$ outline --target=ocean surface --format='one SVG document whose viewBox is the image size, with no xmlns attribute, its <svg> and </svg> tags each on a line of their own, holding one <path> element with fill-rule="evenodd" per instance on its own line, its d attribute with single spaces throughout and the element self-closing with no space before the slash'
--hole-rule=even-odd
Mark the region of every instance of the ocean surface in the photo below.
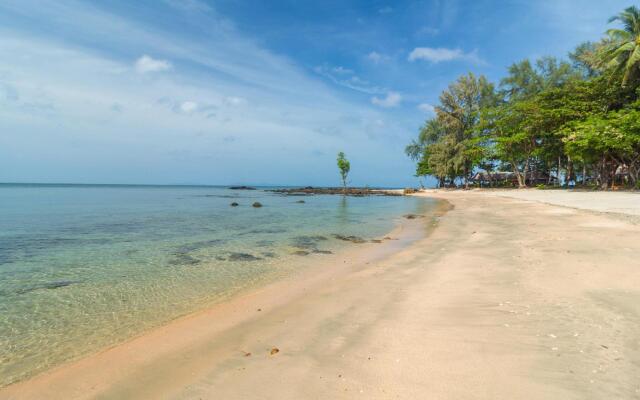
<svg viewBox="0 0 640 400">
<path fill-rule="evenodd" d="M 399 197 L 285 196 L 260 190 L 240 191 L 217 187 L 188 186 L 60 185 L 32 185 L 0 184 L 0 386 L 23 379 L 63 362 L 122 341 L 146 330 L 224 299 L 234 294 L 288 275 L 303 267 L 304 261 L 357 244 L 337 239 L 335 235 L 354 235 L 367 240 L 382 237 L 396 225 L 404 213 L 427 213 L 435 207 L 435 202 L 423 198 Z M 265 207 L 255 209 L 250 204 L 260 201 Z M 240 203 L 238 207 L 229 206 L 234 201 Z"/>
</svg>

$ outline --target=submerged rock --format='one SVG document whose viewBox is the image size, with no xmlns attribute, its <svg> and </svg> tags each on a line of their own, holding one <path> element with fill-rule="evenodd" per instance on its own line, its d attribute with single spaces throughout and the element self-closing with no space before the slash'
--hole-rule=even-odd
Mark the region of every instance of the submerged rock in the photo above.
<svg viewBox="0 0 640 400">
<path fill-rule="evenodd" d="M 227 259 L 229 261 L 254 261 L 261 260 L 262 258 L 254 256 L 254 255 L 246 253 L 234 252 L 235 253 L 230 253 L 230 254 Z"/>
<path fill-rule="evenodd" d="M 255 208 L 259 208 L 263 206 L 260 202 L 255 202 L 251 205 Z"/>
<path fill-rule="evenodd" d="M 335 234 L 334 233 L 333 237 L 339 240 L 352 242 L 357 244 L 366 243 L 366 242 L 367 241 L 360 237 L 352 235 L 346 236 L 347 235 Z"/>
<path fill-rule="evenodd" d="M 310 254 L 308 251 L 302 250 L 298 250 L 291 253 L 294 255 L 302 256 L 306 256 Z"/>
<path fill-rule="evenodd" d="M 61 288 L 69 286 L 75 284 L 80 283 L 80 281 L 68 280 L 59 281 L 49 282 L 38 284 L 25 288 L 20 289 L 15 292 L 18 294 L 22 294 L 34 291 L 43 289 L 48 290 L 52 290 Z"/>
<path fill-rule="evenodd" d="M 378 239 L 371 239 L 370 242 L 373 243 L 382 243 L 382 240 Z"/>
<path fill-rule="evenodd" d="M 333 252 L 328 250 L 314 249 L 313 248 L 313 253 L 316 254 L 333 254 Z"/>
<path fill-rule="evenodd" d="M 230 206 L 235 207 L 239 206 L 240 205 L 236 202 L 232 202 L 230 205 Z"/>
<path fill-rule="evenodd" d="M 424 218 L 424 216 L 423 215 L 415 214 L 407 214 L 403 216 L 403 217 L 407 219 L 411 219 Z"/>
<path fill-rule="evenodd" d="M 316 248 L 319 242 L 328 240 L 328 238 L 324 236 L 320 235 L 310 235 L 308 236 L 304 235 L 295 237 L 292 241 L 293 241 L 292 246 L 301 249 L 312 249 Z"/>
<path fill-rule="evenodd" d="M 178 253 L 173 260 L 169 261 L 170 266 L 171 265 L 194 265 L 198 264 L 202 261 L 185 253 Z"/>
<path fill-rule="evenodd" d="M 303 200 L 299 200 L 294 203 L 302 204 L 307 203 Z"/>
</svg>

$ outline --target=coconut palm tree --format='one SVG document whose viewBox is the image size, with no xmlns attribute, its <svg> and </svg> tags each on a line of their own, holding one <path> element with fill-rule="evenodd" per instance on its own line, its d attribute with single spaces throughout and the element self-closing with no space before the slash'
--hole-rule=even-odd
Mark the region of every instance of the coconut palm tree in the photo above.
<svg viewBox="0 0 640 400">
<path fill-rule="evenodd" d="M 608 38 L 604 40 L 601 56 L 604 65 L 624 73 L 623 78 L 622 85 L 626 86 L 631 79 L 635 78 L 639 71 L 640 67 L 640 9 L 634 6 L 631 6 L 609 20 L 610 23 L 617 21 L 622 23 L 624 29 L 611 29 L 607 31 Z"/>
</svg>

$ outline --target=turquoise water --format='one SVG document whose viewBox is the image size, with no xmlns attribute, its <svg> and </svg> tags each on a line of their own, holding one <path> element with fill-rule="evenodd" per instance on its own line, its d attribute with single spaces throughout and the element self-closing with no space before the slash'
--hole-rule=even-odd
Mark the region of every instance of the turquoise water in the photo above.
<svg viewBox="0 0 640 400">
<path fill-rule="evenodd" d="M 204 307 L 240 291 L 290 274 L 302 266 L 301 260 L 317 257 L 345 246 L 358 246 L 336 239 L 333 235 L 356 235 L 366 239 L 379 238 L 392 229 L 403 213 L 426 213 L 435 205 L 432 201 L 408 197 L 365 197 L 319 196 L 289 197 L 262 191 L 238 191 L 213 187 L 36 185 L 6 185 L 0 185 L 0 386 L 22 379 L 62 362 L 116 343 L 169 320 Z M 250 207 L 255 200 L 263 203 L 263 208 Z M 240 203 L 239 207 L 229 207 L 232 201 Z"/>
</svg>

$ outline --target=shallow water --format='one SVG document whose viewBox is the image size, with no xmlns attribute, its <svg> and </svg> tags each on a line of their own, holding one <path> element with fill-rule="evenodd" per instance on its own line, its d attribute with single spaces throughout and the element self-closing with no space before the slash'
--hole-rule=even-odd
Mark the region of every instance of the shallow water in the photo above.
<svg viewBox="0 0 640 400">
<path fill-rule="evenodd" d="M 432 200 L 409 197 L 363 197 L 321 196 L 289 197 L 262 191 L 238 191 L 214 187 L 34 185 L 6 185 L 0 185 L 0 386 L 22 379 L 62 362 L 116 343 L 179 316 L 195 311 L 238 292 L 289 274 L 301 267 L 302 257 L 321 257 L 325 253 L 356 244 L 337 239 L 334 235 L 357 236 L 366 239 L 380 238 L 392 229 L 403 213 L 429 213 L 436 206 Z M 250 207 L 255 200 L 263 203 L 263 208 Z M 232 201 L 240 203 L 239 207 L 229 207 Z"/>
</svg>

